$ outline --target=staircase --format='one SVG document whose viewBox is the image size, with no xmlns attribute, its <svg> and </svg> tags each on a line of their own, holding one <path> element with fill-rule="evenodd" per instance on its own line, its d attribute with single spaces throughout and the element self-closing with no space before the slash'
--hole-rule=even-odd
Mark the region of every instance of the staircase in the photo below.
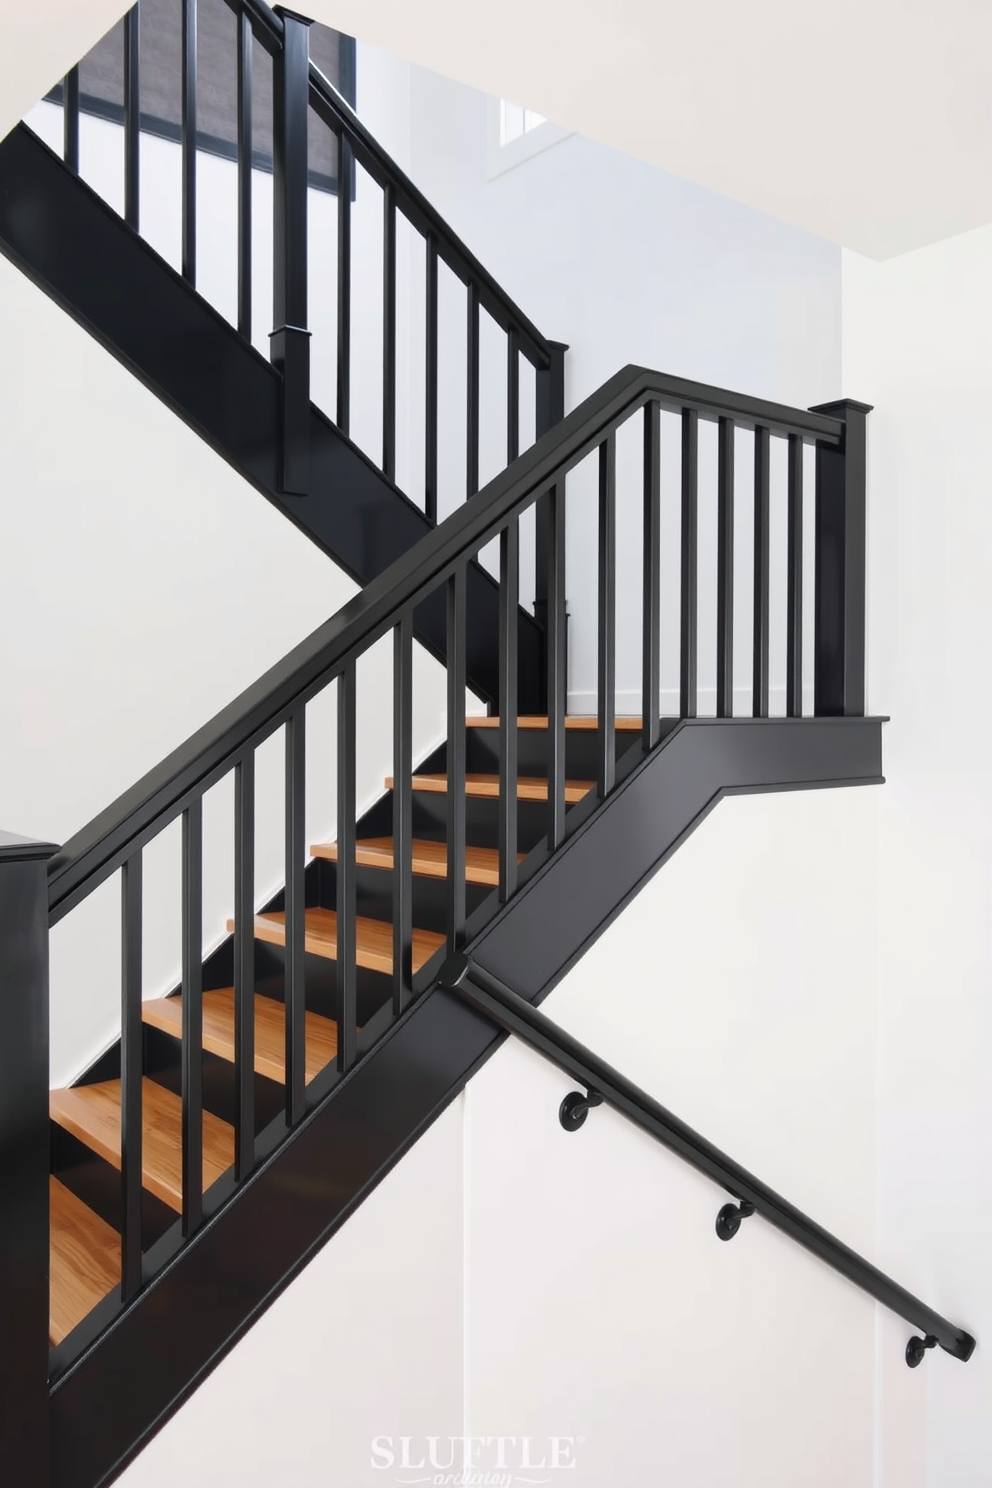
<svg viewBox="0 0 992 1488">
<path fill-rule="evenodd" d="M 10 990 L 6 1043 L 0 1051 L 0 1135 L 0 1181 L 11 1198 L 0 1220 L 0 1301 L 9 1340 L 0 1450 L 20 1488 L 96 1488 L 112 1479 L 445 1107 L 516 1025 L 468 1003 L 441 971 L 457 954 L 479 979 L 535 1006 L 726 793 L 880 783 L 882 720 L 864 716 L 865 405 L 848 402 L 802 411 L 630 366 L 564 416 L 561 345 L 544 340 L 382 151 L 306 56 L 306 23 L 251 0 L 227 0 L 238 21 L 243 100 L 253 37 L 270 51 L 278 80 L 273 147 L 277 204 L 273 363 L 251 348 L 249 324 L 228 325 L 195 292 L 195 209 L 187 199 L 185 274 L 177 274 L 141 241 L 133 207 L 120 219 L 76 175 L 73 79 L 67 80 L 65 161 L 21 127 L 0 145 L 0 246 L 363 585 L 358 596 L 61 848 L 0 835 L 0 978 Z M 120 884 L 121 1041 L 66 1089 L 48 1091 L 47 954 L 49 929 L 112 878 Z M 359 165 L 384 189 L 383 447 L 378 464 L 349 440 L 349 182 Z M 304 254 L 294 213 L 305 211 L 307 110 L 334 133 L 338 155 L 339 386 L 334 416 L 310 402 Z M 427 265 L 426 468 L 419 506 L 395 487 L 395 229 L 399 210 L 425 236 Z M 468 320 L 466 501 L 438 523 L 438 261 L 465 284 Z M 566 525 L 577 488 L 596 492 L 598 702 L 591 716 L 568 714 Z M 175 822 L 182 828 L 182 982 L 167 996 L 143 996 L 144 849 Z M 392 770 L 367 811 L 357 805 L 357 666 L 383 638 L 392 643 Z M 232 778 L 234 889 L 226 940 L 208 950 L 203 927 L 203 804 L 208 791 Z M 617 511 L 638 512 L 640 715 L 615 715 L 619 584 Z M 260 904 L 255 869 L 256 755 L 276 735 L 284 746 L 285 888 Z M 506 335 L 506 467 L 479 491 L 479 316 L 484 308 Z M 782 717 L 770 711 L 772 447 L 787 454 L 787 707 Z M 336 829 L 318 842 L 306 838 L 308 706 L 322 696 L 335 700 Z M 669 499 L 679 509 L 678 703 L 663 714 L 661 517 Z M 447 721 L 435 748 L 415 759 L 412 716 L 414 642 L 444 661 Z M 718 441 L 716 589 L 700 594 L 699 427 L 712 424 Z M 734 714 L 734 596 L 745 575 L 753 597 L 751 706 Z M 754 548 L 746 571 L 735 548 L 735 451 L 753 461 Z M 716 714 L 699 717 L 699 615 L 704 602 L 716 610 Z M 535 364 L 537 442 L 520 451 L 520 357 Z M 521 524 L 532 515 L 537 533 L 532 604 L 521 604 Z M 184 70 L 185 192 L 195 157 L 195 63 Z M 924 1310 L 927 1338 L 966 1358 L 974 1341 Z M 815 531 L 803 533 L 805 449 L 815 449 Z M 141 117 L 134 78 L 123 122 L 132 172 Z M 803 709 L 803 636 L 814 630 L 814 707 Z M 662 483 L 662 437 L 678 440 L 678 490 Z M 184 57 L 195 56 L 195 5 L 181 5 Z M 803 594 L 804 550 L 812 539 L 816 592 Z M 617 447 L 632 431 L 639 454 L 636 472 Z M 483 550 L 499 550 L 496 573 L 479 562 Z M 469 689 L 487 710 L 467 717 Z M 238 274 L 251 274 L 242 233 Z"/>
</svg>

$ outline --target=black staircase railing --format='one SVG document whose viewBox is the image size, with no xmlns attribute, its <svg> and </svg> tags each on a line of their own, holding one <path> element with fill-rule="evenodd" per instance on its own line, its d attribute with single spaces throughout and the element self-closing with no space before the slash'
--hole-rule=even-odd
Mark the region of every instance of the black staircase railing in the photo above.
<svg viewBox="0 0 992 1488">
<path fill-rule="evenodd" d="M 300 1122 L 331 1094 L 377 1038 L 408 1012 L 413 998 L 435 984 L 445 957 L 469 949 L 481 930 L 622 785 L 679 719 L 696 718 L 700 543 L 696 517 L 699 488 L 697 445 L 700 422 L 717 422 L 722 444 L 724 501 L 731 491 L 726 476 L 737 428 L 755 430 L 755 512 L 760 526 L 773 499 L 763 475 L 772 441 L 814 444 L 818 450 L 815 534 L 815 714 L 863 714 L 864 619 L 864 406 L 836 404 L 830 413 L 797 410 L 633 367 L 617 374 L 260 679 L 54 854 L 48 866 L 48 919 L 54 926 L 117 872 L 121 880 L 122 1280 L 118 1293 L 99 1305 L 55 1356 L 57 1378 L 234 1196 Z M 182 1220 L 149 1244 L 142 1207 L 142 864 L 149 845 L 177 820 L 182 828 Z M 392 995 L 359 1029 L 356 872 L 357 668 L 369 649 L 386 636 L 393 638 Z M 203 805 L 206 794 L 224 778 L 234 778 L 234 1165 L 203 1194 Z M 254 1105 L 255 761 L 262 744 L 282 733 L 285 801 L 285 1097 L 281 1115 L 259 1132 Z M 337 1057 L 308 1082 L 305 1066 L 305 824 L 308 707 L 321 693 L 336 697 L 337 757 L 325 760 L 337 785 L 336 972 Z M 412 688 L 414 610 L 440 606 L 446 635 L 445 817 L 446 895 L 444 943 L 414 973 L 412 832 L 414 747 Z M 472 638 L 499 655 L 498 885 L 470 916 L 466 902 L 466 572 L 482 547 L 499 546 L 501 598 L 495 635 Z M 540 504 L 546 512 L 545 587 L 547 614 L 547 779 L 536 796 L 546 814 L 543 836 L 521 860 L 517 800 L 525 786 L 517 749 L 517 573 L 521 520 Z M 594 783 L 566 782 L 566 591 L 577 614 L 583 598 L 567 585 L 565 518 L 588 470 L 598 491 L 597 590 L 590 598 L 599 648 Z M 643 689 L 640 727 L 633 747 L 618 756 L 615 709 L 618 509 L 638 514 L 643 549 L 640 636 Z M 666 505 L 659 454 L 663 416 L 679 427 L 682 459 L 676 504 L 681 513 L 680 686 L 677 717 L 661 713 L 660 534 Z M 758 728 L 768 716 L 769 564 L 754 564 L 755 682 L 750 712 Z M 799 600 L 799 542 L 789 549 L 788 632 L 792 639 L 790 712 L 801 727 L 803 608 Z M 706 602 L 732 613 L 732 582 L 741 562 L 727 521 L 719 527 L 721 585 Z M 25 1041 L 39 1033 L 29 1022 L 31 1000 L 43 998 L 45 937 L 41 935 L 22 985 Z M 731 703 L 733 626 L 724 626 L 721 693 Z M 638 472 L 617 460 L 617 444 L 637 434 Z M 789 502 L 796 523 L 801 463 L 793 457 Z M 15 931 L 0 933 L 0 960 L 17 951 Z M 4 1141 L 18 1121 L 5 1107 Z M 35 1174 L 31 1203 L 41 1202 Z M 18 1058 L 8 1039 L 3 1057 Z"/>
<path fill-rule="evenodd" d="M 744 1219 L 757 1214 L 891 1311 L 922 1331 L 923 1337 L 911 1337 L 906 1348 L 906 1363 L 916 1368 L 928 1348 L 938 1345 L 959 1360 L 967 1361 L 974 1351 L 976 1339 L 919 1300 L 812 1220 L 705 1139 L 501 981 L 465 955 L 454 956 L 444 965 L 439 983 L 506 1032 L 515 1036 L 585 1087 L 564 1097 L 559 1110 L 559 1120 L 566 1131 L 576 1131 L 584 1124 L 589 1110 L 605 1103 L 645 1131 L 680 1158 L 733 1196 L 737 1202 L 724 1204 L 717 1215 L 716 1232 L 721 1240 L 731 1240 Z"/>
<path fill-rule="evenodd" d="M 422 315 L 426 355 L 415 379 L 423 388 L 423 484 L 408 471 L 408 492 L 436 523 L 440 488 L 448 504 L 479 490 L 481 418 L 482 315 L 487 315 L 504 339 L 506 462 L 511 464 L 522 446 L 520 359 L 532 366 L 535 378 L 534 427 L 538 438 L 563 414 L 563 347 L 546 339 L 368 131 L 350 105 L 308 57 L 309 22 L 289 11 L 272 10 L 261 0 L 225 0 L 236 19 L 237 117 L 237 168 L 236 325 L 242 337 L 251 342 L 254 264 L 252 223 L 254 143 L 259 127 L 253 82 L 258 44 L 271 59 L 273 74 L 272 151 L 274 196 L 271 360 L 283 376 L 281 489 L 287 494 L 308 495 L 311 486 L 308 449 L 313 325 L 309 321 L 309 288 L 325 271 L 336 278 L 334 324 L 315 333 L 333 344 L 335 390 L 325 411 L 346 436 L 352 432 L 352 392 L 356 348 L 352 330 L 354 285 L 366 262 L 382 260 L 380 388 L 382 417 L 379 445 L 365 450 L 389 480 L 397 481 L 398 313 L 401 267 L 414 261 L 409 243 L 401 266 L 402 222 L 423 246 L 423 295 L 410 314 Z M 181 0 L 176 23 L 181 26 L 181 271 L 191 286 L 198 287 L 197 101 L 214 82 L 198 53 L 197 0 Z M 141 4 L 126 13 L 123 25 L 124 220 L 140 232 L 141 144 Z M 446 347 L 440 343 L 440 268 L 465 290 L 465 350 L 460 388 L 445 368 L 444 401 L 466 401 L 464 444 L 459 451 L 442 430 L 439 374 Z M 308 242 L 310 155 L 316 141 L 320 157 L 336 159 L 336 234 L 325 246 L 326 259 L 312 262 Z M 63 83 L 63 158 L 72 171 L 80 171 L 80 91 L 78 66 Z M 363 263 L 356 264 L 353 251 L 353 203 L 357 195 L 379 191 L 383 200 L 378 242 L 363 241 Z M 365 331 L 360 342 L 363 362 L 373 354 Z M 326 131 L 333 141 L 325 149 L 319 136 Z"/>
</svg>

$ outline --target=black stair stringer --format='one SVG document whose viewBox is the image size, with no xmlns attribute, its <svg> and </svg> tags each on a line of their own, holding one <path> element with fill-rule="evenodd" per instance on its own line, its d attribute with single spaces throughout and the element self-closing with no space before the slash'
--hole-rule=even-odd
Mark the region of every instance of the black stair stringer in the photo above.
<svg viewBox="0 0 992 1488">
<path fill-rule="evenodd" d="M 505 1037 L 453 995 L 436 989 L 422 997 L 276 1152 L 232 1202 L 181 1251 L 136 1303 L 53 1387 L 51 1488 L 101 1488 L 114 1478 L 446 1107 Z M 535 1003 L 539 1003 L 725 794 L 881 783 L 881 719 L 732 720 L 706 719 L 680 723 L 526 883 L 469 949 L 477 962 Z"/>
<path fill-rule="evenodd" d="M 434 524 L 318 409 L 311 404 L 312 494 L 307 497 L 284 496 L 278 490 L 280 376 L 256 350 L 23 123 L 0 142 L 0 250 L 104 346 L 362 587 L 430 532 Z M 498 584 L 475 563 L 468 570 L 467 674 L 470 687 L 490 703 L 497 698 Z M 520 710 L 533 713 L 544 712 L 543 677 L 544 633 L 528 610 L 519 610 Z M 417 638 L 443 662 L 446 650 L 444 593 L 442 589 L 414 613 Z"/>
</svg>

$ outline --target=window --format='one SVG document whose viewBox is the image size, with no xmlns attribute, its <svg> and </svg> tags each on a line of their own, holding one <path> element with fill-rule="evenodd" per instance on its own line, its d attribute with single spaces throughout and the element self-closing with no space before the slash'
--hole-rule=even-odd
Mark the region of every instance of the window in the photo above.
<svg viewBox="0 0 992 1488">
<path fill-rule="evenodd" d="M 492 178 L 532 157 L 552 145 L 568 137 L 571 132 L 534 110 L 505 99 L 490 99 L 488 154 L 488 176 Z"/>
<path fill-rule="evenodd" d="M 237 156 L 237 19 L 225 0 L 200 0 L 197 19 L 197 45 L 200 86 L 198 92 L 197 149 L 234 160 Z M 141 131 L 174 141 L 180 140 L 180 37 L 174 0 L 142 0 L 140 47 Z M 123 123 L 123 22 L 119 22 L 79 63 L 80 111 L 117 123 Z M 316 23 L 310 29 L 310 58 L 353 107 L 355 102 L 355 41 Z M 253 163 L 256 169 L 271 171 L 272 65 L 256 40 L 253 97 Z M 336 191 L 336 145 L 333 133 L 310 118 L 310 186 Z M 61 83 L 47 95 L 47 101 L 62 104 Z"/>
</svg>

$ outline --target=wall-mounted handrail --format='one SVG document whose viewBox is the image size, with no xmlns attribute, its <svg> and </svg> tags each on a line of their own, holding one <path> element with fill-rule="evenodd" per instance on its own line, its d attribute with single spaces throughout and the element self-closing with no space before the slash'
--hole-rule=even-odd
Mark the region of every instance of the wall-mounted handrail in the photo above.
<svg viewBox="0 0 992 1488">
<path fill-rule="evenodd" d="M 183 809 L 285 721 L 289 709 L 306 701 L 430 593 L 461 561 L 466 561 L 599 445 L 612 429 L 651 399 L 676 411 L 687 407 L 707 419 L 731 418 L 742 426 L 757 424 L 781 434 L 810 439 L 829 448 L 840 446 L 845 425 L 836 418 L 787 407 L 630 365 L 616 374 L 484 488 L 363 589 L 359 594 L 67 842 L 50 866 L 51 922 L 56 922 Z"/>
<path fill-rule="evenodd" d="M 718 1235 L 728 1240 L 736 1232 L 742 1217 L 757 1214 L 925 1335 L 922 1340 L 909 1340 L 907 1363 L 918 1364 L 922 1349 L 935 1342 L 954 1357 L 967 1362 L 975 1347 L 975 1338 L 933 1310 L 815 1222 L 700 1135 L 497 978 L 465 955 L 454 955 L 445 963 L 438 984 L 558 1067 L 585 1087 L 586 1096 L 563 1101 L 561 1122 L 573 1130 L 583 1122 L 586 1109 L 605 1102 L 691 1166 L 735 1197 L 741 1207 L 725 1206 L 718 1220 Z"/>
</svg>

